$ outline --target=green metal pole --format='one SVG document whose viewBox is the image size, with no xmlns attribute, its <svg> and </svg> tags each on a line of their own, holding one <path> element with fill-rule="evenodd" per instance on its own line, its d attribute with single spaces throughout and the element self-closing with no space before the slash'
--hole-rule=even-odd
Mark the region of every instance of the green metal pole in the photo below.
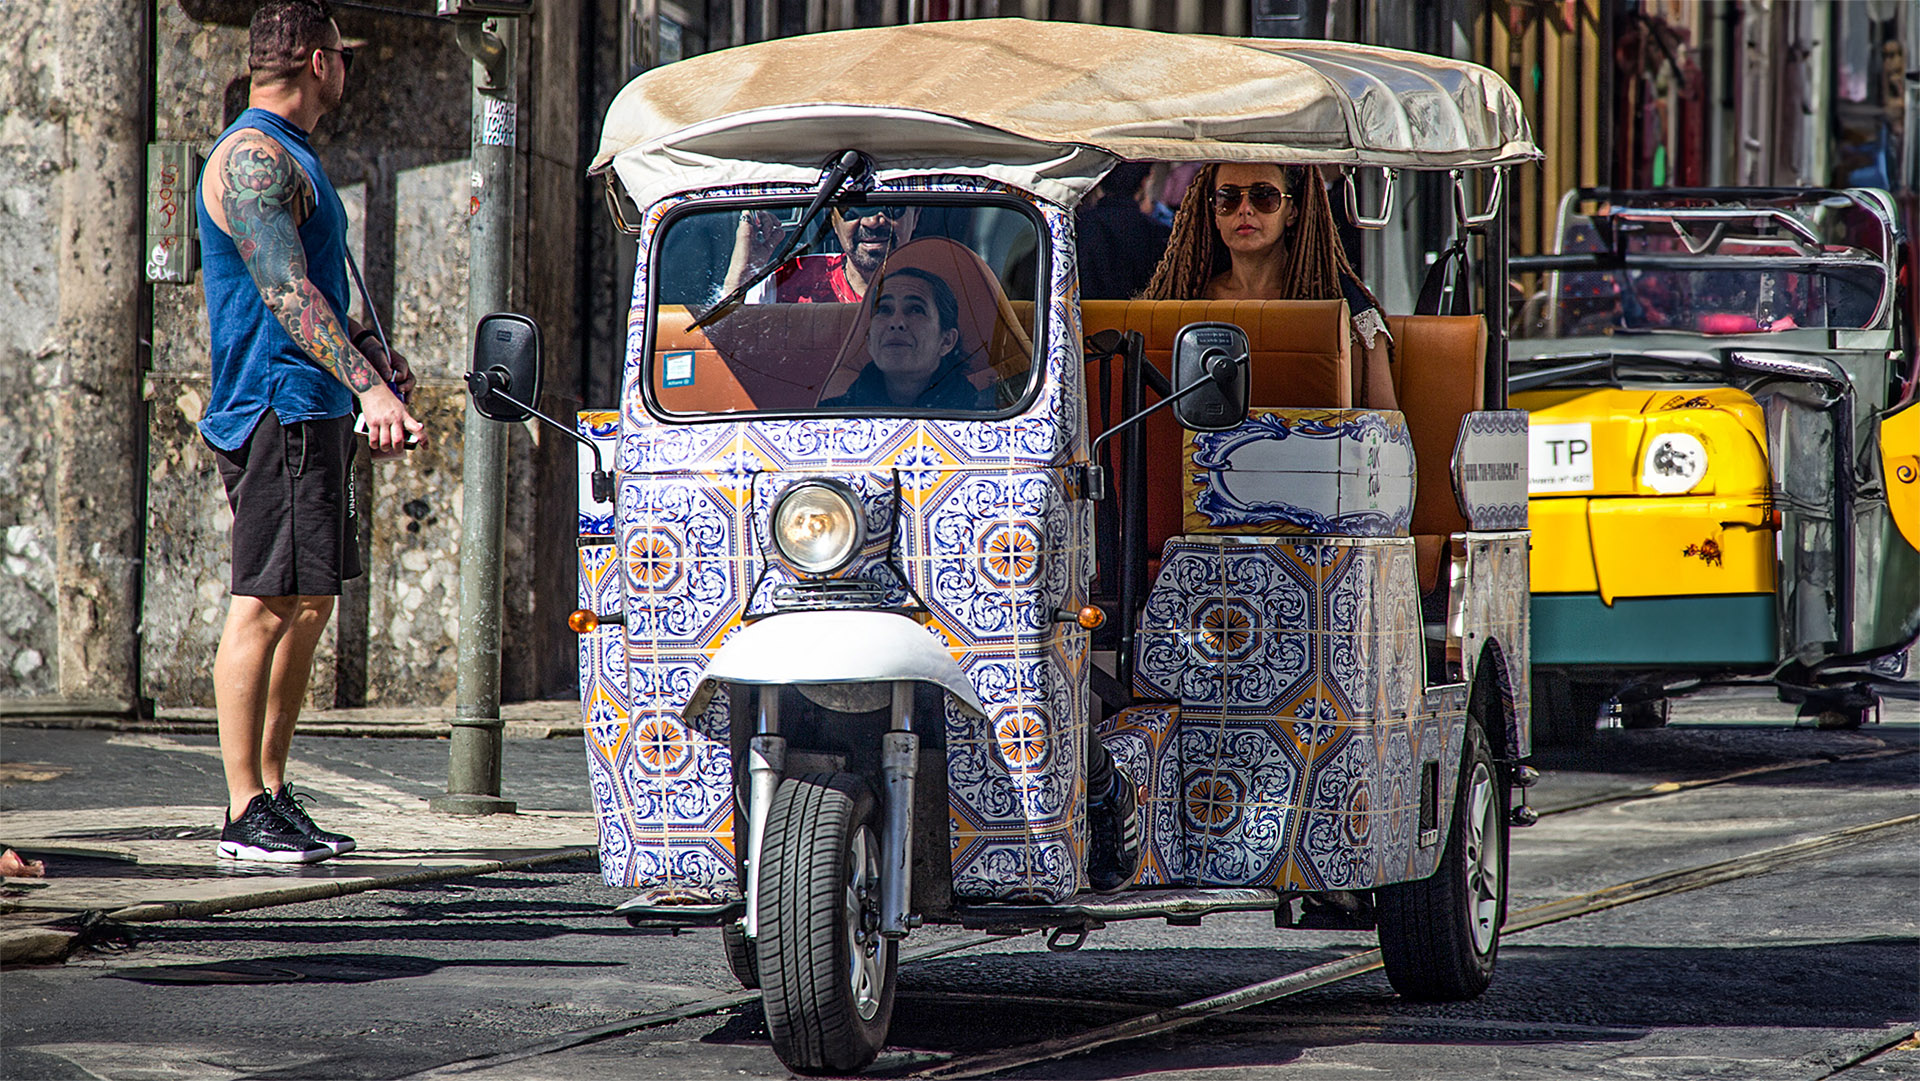
<svg viewBox="0 0 1920 1081">
<path fill-rule="evenodd" d="M 482 418 L 469 399 L 464 426 L 463 494 L 456 702 L 450 742 L 447 793 L 428 802 L 434 812 L 471 815 L 515 812 L 515 802 L 500 798 L 503 723 L 500 714 L 502 567 L 508 434 L 506 425 Z M 473 59 L 472 184 L 470 235 L 469 335 L 483 315 L 509 307 L 516 114 L 514 62 L 518 20 L 460 18 L 455 27 L 462 50 Z"/>
</svg>

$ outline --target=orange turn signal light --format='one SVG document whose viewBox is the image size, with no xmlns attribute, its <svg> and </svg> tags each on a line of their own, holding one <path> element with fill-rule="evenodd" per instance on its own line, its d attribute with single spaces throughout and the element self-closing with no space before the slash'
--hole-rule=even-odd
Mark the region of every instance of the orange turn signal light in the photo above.
<svg viewBox="0 0 1920 1081">
<path fill-rule="evenodd" d="M 576 609 L 568 616 L 567 623 L 571 630 L 578 634 L 587 634 L 596 630 L 600 623 L 598 616 L 589 609 Z"/>
<path fill-rule="evenodd" d="M 1106 617 L 1105 612 L 1097 606 L 1087 605 L 1080 609 L 1077 618 L 1078 624 L 1085 629 L 1090 630 L 1096 629 L 1104 624 Z"/>
</svg>

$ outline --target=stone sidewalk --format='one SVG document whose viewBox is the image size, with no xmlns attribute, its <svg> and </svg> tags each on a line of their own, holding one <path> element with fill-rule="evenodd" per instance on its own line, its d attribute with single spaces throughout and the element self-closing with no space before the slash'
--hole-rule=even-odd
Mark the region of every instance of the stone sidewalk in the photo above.
<svg viewBox="0 0 1920 1081">
<path fill-rule="evenodd" d="M 430 813 L 424 801 L 376 788 L 326 812 L 324 824 L 356 838 L 358 850 L 313 865 L 236 864 L 213 857 L 221 809 L 200 803 L 51 810 L 0 810 L 0 842 L 50 866 L 48 878 L 0 878 L 0 964 L 53 963 L 114 924 L 190 918 L 532 867 L 595 855 L 595 825 L 590 813 L 530 809 L 517 814 L 467 817 Z M 301 736 L 445 737 L 451 710 L 374 709 L 315 711 L 301 717 Z M 0 716 L 0 728 L 108 728 L 122 732 L 214 734 L 212 710 L 168 710 L 148 720 L 26 714 L 16 709 Z M 579 733 L 578 706 L 570 702 L 532 702 L 502 707 L 508 739 L 542 739 Z M 28 781 L 9 773 L 35 768 L 31 764 L 9 763 L 0 755 L 0 776 Z"/>
</svg>

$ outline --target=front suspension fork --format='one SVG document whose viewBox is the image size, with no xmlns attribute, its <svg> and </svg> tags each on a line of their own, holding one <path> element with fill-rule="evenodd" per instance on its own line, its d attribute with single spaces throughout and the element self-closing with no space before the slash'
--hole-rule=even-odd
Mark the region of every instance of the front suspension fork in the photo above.
<svg viewBox="0 0 1920 1081">
<path fill-rule="evenodd" d="M 919 738 L 912 730 L 914 684 L 906 680 L 892 683 L 890 730 L 882 737 L 881 770 L 884 804 L 880 842 L 881 872 L 879 907 L 879 933 L 890 938 L 902 938 L 921 920 L 910 912 L 914 790 L 918 762 Z M 750 940 L 758 938 L 758 906 L 766 829 L 777 789 L 784 778 L 787 742 L 780 732 L 778 687 L 761 687 L 755 733 L 748 741 L 747 873 L 743 931 Z"/>
</svg>

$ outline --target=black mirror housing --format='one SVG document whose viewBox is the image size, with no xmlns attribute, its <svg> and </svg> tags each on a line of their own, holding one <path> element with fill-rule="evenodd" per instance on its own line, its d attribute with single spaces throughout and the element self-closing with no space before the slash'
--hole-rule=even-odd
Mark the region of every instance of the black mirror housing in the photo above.
<svg viewBox="0 0 1920 1081">
<path fill-rule="evenodd" d="M 1181 425 L 1191 431 L 1219 431 L 1233 428 L 1245 422 L 1249 406 L 1250 378 L 1248 369 L 1249 345 L 1246 333 L 1235 324 L 1218 322 L 1195 322 L 1181 328 L 1173 342 L 1174 414 Z"/>
<path fill-rule="evenodd" d="M 502 422 L 521 422 L 533 415 L 528 407 L 537 401 L 543 374 L 542 344 L 538 325 L 533 319 L 516 313 L 494 312 L 483 317 L 476 328 L 471 369 L 467 376 L 468 390 L 477 411 L 486 418 Z"/>
</svg>

